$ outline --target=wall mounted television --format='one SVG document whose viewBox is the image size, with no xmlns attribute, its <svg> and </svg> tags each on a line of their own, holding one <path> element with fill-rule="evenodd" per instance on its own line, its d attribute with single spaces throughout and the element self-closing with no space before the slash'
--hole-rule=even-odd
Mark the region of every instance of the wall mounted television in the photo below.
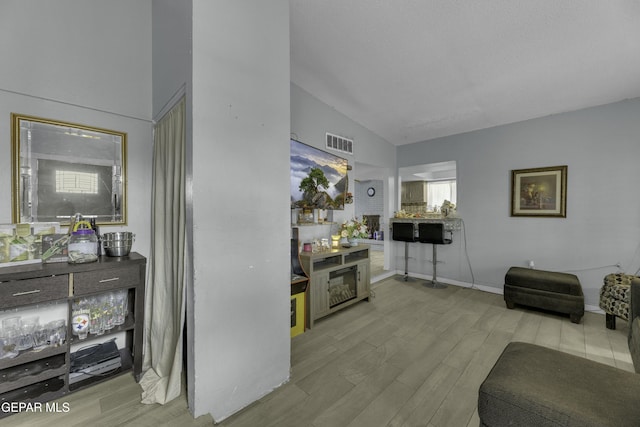
<svg viewBox="0 0 640 427">
<path fill-rule="evenodd" d="M 334 210 L 344 210 L 345 197 L 348 190 L 347 160 L 340 157 L 295 140 L 291 138 L 290 143 L 291 187 L 291 208 L 312 208 Z"/>
</svg>

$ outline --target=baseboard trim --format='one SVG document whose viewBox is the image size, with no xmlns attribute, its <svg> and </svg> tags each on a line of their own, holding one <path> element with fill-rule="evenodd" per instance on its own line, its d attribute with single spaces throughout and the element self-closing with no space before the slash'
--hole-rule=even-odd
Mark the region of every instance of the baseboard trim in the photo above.
<svg viewBox="0 0 640 427">
<path fill-rule="evenodd" d="M 439 276 L 438 281 L 449 284 L 465 288 L 477 289 L 486 292 L 501 295 L 503 295 L 503 288 L 499 287 L 480 285 L 460 281 Z M 585 304 L 585 311 L 605 315 L 604 311 L 597 306 Z M 421 274 L 410 274 L 411 277 L 424 280 L 432 280 L 432 276 Z M 404 271 L 397 270 L 393 273 L 388 277 L 395 275 L 404 275 Z"/>
<path fill-rule="evenodd" d="M 371 285 L 376 284 L 388 278 L 395 276 L 397 273 L 392 271 L 388 271 L 384 273 L 375 277 L 371 278 Z"/>
</svg>

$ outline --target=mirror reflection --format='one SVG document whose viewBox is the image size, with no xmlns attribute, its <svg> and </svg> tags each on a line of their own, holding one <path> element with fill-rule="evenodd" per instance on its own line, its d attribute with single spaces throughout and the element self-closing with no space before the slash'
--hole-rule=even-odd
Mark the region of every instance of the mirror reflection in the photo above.
<svg viewBox="0 0 640 427">
<path fill-rule="evenodd" d="M 126 133 L 28 116 L 12 114 L 12 139 L 13 169 L 12 174 L 13 222 L 46 222 L 53 221 L 68 225 L 70 216 L 80 212 L 85 218 L 96 218 L 96 223 L 105 225 L 126 224 L 126 188 L 125 184 L 126 162 Z"/>
</svg>

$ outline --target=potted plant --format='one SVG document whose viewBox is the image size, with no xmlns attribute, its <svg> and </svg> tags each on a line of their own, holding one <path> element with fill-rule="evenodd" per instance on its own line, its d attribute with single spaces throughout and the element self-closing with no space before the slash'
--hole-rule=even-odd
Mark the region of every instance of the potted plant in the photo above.
<svg viewBox="0 0 640 427">
<path fill-rule="evenodd" d="M 359 221 L 356 217 L 352 219 L 344 222 L 341 226 L 341 231 L 340 236 L 348 241 L 348 246 L 357 246 L 357 238 L 368 238 L 369 236 L 368 228 L 366 224 L 366 220 Z M 345 245 L 343 242 L 343 246 Z"/>
</svg>

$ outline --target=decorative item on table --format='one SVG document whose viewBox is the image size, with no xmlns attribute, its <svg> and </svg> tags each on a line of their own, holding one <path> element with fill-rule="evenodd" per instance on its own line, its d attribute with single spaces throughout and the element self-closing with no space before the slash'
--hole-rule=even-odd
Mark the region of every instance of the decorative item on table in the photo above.
<svg viewBox="0 0 640 427">
<path fill-rule="evenodd" d="M 131 250 L 133 242 L 135 241 L 135 234 L 131 232 L 111 232 L 102 234 L 102 242 L 105 254 L 110 257 L 115 257 L 128 256 Z"/>
<path fill-rule="evenodd" d="M 0 342 L 2 345 L 2 351 L 0 351 L 1 358 L 11 358 L 15 357 L 19 354 L 19 350 L 17 348 L 18 338 L 20 334 L 21 324 L 21 316 L 12 316 L 2 320 L 2 326 Z"/>
<path fill-rule="evenodd" d="M 34 341 L 35 343 L 34 350 L 40 350 L 49 347 L 58 347 L 63 345 L 66 341 L 66 334 L 67 330 L 66 321 L 63 319 L 59 319 L 47 323 L 34 333 Z"/>
<path fill-rule="evenodd" d="M 394 215 L 395 218 L 412 219 L 440 219 L 444 216 L 442 214 L 437 207 L 433 208 L 437 210 L 435 211 L 409 212 L 404 209 L 395 212 Z"/>
<path fill-rule="evenodd" d="M 440 209 L 441 212 L 444 217 L 454 217 L 457 215 L 456 208 L 455 204 L 454 204 L 447 200 L 444 200 L 444 201 Z"/>
<path fill-rule="evenodd" d="M 84 298 L 74 301 L 72 312 L 73 313 L 72 320 L 74 334 L 78 335 L 79 339 L 85 339 L 88 334 L 99 336 L 112 329 L 125 323 L 128 312 L 128 290 L 119 290 Z"/>
<path fill-rule="evenodd" d="M 402 209 L 398 211 L 395 211 L 394 213 L 394 217 L 397 218 L 413 218 L 414 216 L 414 214 L 408 213 L 406 210 Z"/>
<path fill-rule="evenodd" d="M 332 234 L 331 237 L 332 242 L 331 247 L 334 248 L 339 248 L 340 244 L 341 236 L 341 234 Z"/>
<path fill-rule="evenodd" d="M 34 258 L 42 258 L 43 251 L 43 243 L 44 239 L 50 236 L 61 233 L 60 222 L 34 222 L 30 223 L 31 235 L 34 236 L 34 249 Z"/>
<path fill-rule="evenodd" d="M 313 223 L 314 221 L 313 208 L 308 207 L 303 207 L 298 215 L 298 223 Z"/>
<path fill-rule="evenodd" d="M 19 355 L 23 351 L 39 351 L 49 347 L 54 347 L 63 344 L 66 339 L 66 322 L 62 319 L 50 322 L 46 324 L 40 324 L 38 316 L 10 316 L 2 319 L 0 331 L 0 359 L 7 358 L 13 358 Z M 8 377 L 4 377 L 3 380 L 8 380 Z"/>
<path fill-rule="evenodd" d="M 359 221 L 356 217 L 350 220 L 343 223 L 341 227 L 341 238 L 342 236 L 341 245 L 345 247 L 357 246 L 357 238 L 368 238 L 369 234 L 368 232 L 368 228 L 366 224 L 366 220 Z"/>
<path fill-rule="evenodd" d="M 64 262 L 68 262 L 68 242 L 71 235 L 65 234 L 53 234 L 51 235 L 43 236 L 42 241 L 42 262 L 47 263 Z"/>
<path fill-rule="evenodd" d="M 318 223 L 322 223 L 327 222 L 327 212 L 329 212 L 325 209 L 318 209 L 316 210 L 317 214 L 317 221 Z"/>
<path fill-rule="evenodd" d="M 313 253 L 317 253 L 322 251 L 321 247 L 321 243 L 320 239 L 314 239 L 310 242 L 311 243 L 305 244 L 305 248 L 309 247 L 309 251 Z"/>
<path fill-rule="evenodd" d="M 12 224 L 14 235 L 7 237 L 7 234 L 10 230 L 6 227 L 2 227 L 0 234 L 0 262 L 6 262 L 11 263 L 31 261 L 35 260 L 39 261 L 41 254 L 41 244 L 42 234 L 35 235 L 34 228 L 30 223 Z M 39 228 L 37 223 L 33 223 L 39 234 L 42 230 Z"/>
<path fill-rule="evenodd" d="M 86 339 L 88 335 L 90 326 L 90 307 L 86 299 L 84 300 L 76 300 L 73 305 L 72 310 L 72 316 L 71 320 L 72 326 L 72 331 L 74 335 L 77 335 L 80 340 Z"/>
<path fill-rule="evenodd" d="M 98 240 L 96 235 L 89 222 L 84 220 L 75 223 L 68 244 L 68 263 L 85 263 L 97 261 L 98 245 Z"/>
<path fill-rule="evenodd" d="M 8 263 L 10 260 L 10 248 L 11 242 L 15 233 L 15 224 L 0 224 L 0 263 Z"/>
<path fill-rule="evenodd" d="M 69 224 L 68 233 L 70 236 L 73 232 L 76 224 L 84 220 L 84 219 L 81 213 L 76 213 L 72 215 L 71 215 L 69 220 Z"/>
<path fill-rule="evenodd" d="M 100 233 L 100 229 L 98 225 L 97 226 L 96 218 L 94 217 L 89 219 L 90 223 L 90 224 L 96 236 L 98 241 L 97 244 L 97 249 L 96 254 L 98 257 L 102 256 L 102 237 Z"/>
<path fill-rule="evenodd" d="M 60 227 L 59 223 L 52 222 L 42 223 L 35 222 L 33 223 L 5 224 L 0 224 L 0 267 L 8 267 L 25 268 L 29 269 L 33 268 L 33 264 L 41 264 L 42 250 L 42 245 L 43 239 L 52 234 L 60 231 Z"/>
<path fill-rule="evenodd" d="M 39 320 L 38 316 L 33 316 L 29 317 L 22 317 L 20 320 L 20 326 L 17 337 L 15 349 L 19 351 L 30 350 L 34 345 L 34 339 L 33 334 L 39 324 Z"/>
<path fill-rule="evenodd" d="M 35 238 L 31 233 L 31 225 L 26 223 L 15 224 L 15 234 L 10 241 L 9 248 L 9 262 L 32 260 L 35 258 Z"/>
</svg>

